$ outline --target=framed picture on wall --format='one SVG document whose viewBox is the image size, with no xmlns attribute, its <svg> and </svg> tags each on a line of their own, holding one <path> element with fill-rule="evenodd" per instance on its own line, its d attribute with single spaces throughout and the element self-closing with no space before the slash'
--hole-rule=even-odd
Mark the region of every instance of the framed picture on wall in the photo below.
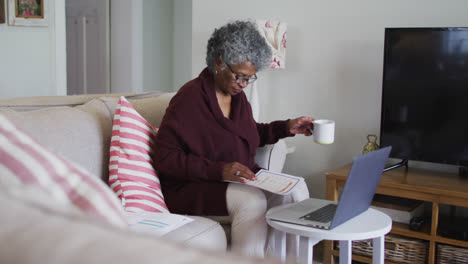
<svg viewBox="0 0 468 264">
<path fill-rule="evenodd" d="M 5 0 L 0 0 L 0 24 L 6 23 L 5 22 Z"/>
<path fill-rule="evenodd" d="M 15 26 L 48 26 L 48 4 L 49 0 L 8 0 L 8 24 Z"/>
</svg>

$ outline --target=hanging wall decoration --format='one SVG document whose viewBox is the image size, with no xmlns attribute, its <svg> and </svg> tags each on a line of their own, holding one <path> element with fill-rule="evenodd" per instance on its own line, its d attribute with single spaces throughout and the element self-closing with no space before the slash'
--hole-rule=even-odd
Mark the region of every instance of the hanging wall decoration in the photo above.
<svg viewBox="0 0 468 264">
<path fill-rule="evenodd" d="M 8 24 L 15 26 L 48 26 L 48 4 L 49 0 L 8 0 Z"/>
<path fill-rule="evenodd" d="M 0 0 L 0 24 L 6 23 L 5 22 L 5 0 Z"/>
<path fill-rule="evenodd" d="M 286 62 L 286 51 L 287 29 L 287 23 L 273 20 L 256 20 L 257 24 L 261 33 L 265 38 L 272 49 L 273 55 L 271 63 L 269 68 L 285 68 Z"/>
</svg>

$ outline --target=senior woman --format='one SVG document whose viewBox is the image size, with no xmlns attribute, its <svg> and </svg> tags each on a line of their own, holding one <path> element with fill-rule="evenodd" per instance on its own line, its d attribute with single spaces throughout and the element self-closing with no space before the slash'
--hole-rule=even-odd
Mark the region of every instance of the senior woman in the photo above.
<svg viewBox="0 0 468 264">
<path fill-rule="evenodd" d="M 271 50 L 254 23 L 246 21 L 235 21 L 215 30 L 208 42 L 206 60 L 207 66 L 198 77 L 185 84 L 171 100 L 157 134 L 156 140 L 154 165 L 160 176 L 162 190 L 169 210 L 173 213 L 212 216 L 230 216 L 232 220 L 231 250 L 247 255 L 263 257 L 267 238 L 267 226 L 265 218 L 267 207 L 267 198 L 262 190 L 247 185 L 227 182 L 232 181 L 243 183 L 247 180 L 256 180 L 255 174 L 260 168 L 254 161 L 257 147 L 267 144 L 272 144 L 283 138 L 300 134 L 311 135 L 312 117 L 302 117 L 290 120 L 276 121 L 266 124 L 254 122 L 251 107 L 243 91 L 251 83 L 257 79 L 256 73 L 269 65 L 272 55 Z M 308 197 L 307 187 L 300 196 L 303 200 Z"/>
</svg>

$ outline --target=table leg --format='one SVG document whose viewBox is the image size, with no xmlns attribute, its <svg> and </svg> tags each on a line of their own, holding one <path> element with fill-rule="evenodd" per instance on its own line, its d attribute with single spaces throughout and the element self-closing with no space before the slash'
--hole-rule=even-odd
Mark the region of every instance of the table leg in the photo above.
<svg viewBox="0 0 468 264">
<path fill-rule="evenodd" d="M 302 253 L 300 257 L 299 259 L 298 257 L 299 263 L 307 263 L 312 264 L 313 262 L 313 246 L 315 245 L 312 240 L 311 238 L 304 237 L 300 237 L 300 250 L 298 250 Z"/>
<path fill-rule="evenodd" d="M 329 200 L 334 201 L 338 201 L 338 181 L 335 179 L 333 179 L 327 175 L 326 180 L 326 199 Z M 323 257 L 324 263 L 330 264 L 334 264 L 335 263 L 334 258 L 332 253 L 333 249 L 333 241 L 325 241 L 324 244 L 324 255 Z M 341 184 L 345 185 L 344 184 L 345 180 L 340 180 Z"/>
<path fill-rule="evenodd" d="M 385 244 L 384 236 L 380 236 L 373 239 L 373 264 L 383 264 L 384 262 L 384 242 Z"/>
<path fill-rule="evenodd" d="M 340 257 L 339 263 L 342 264 L 351 264 L 352 256 L 352 241 L 350 240 L 344 240 L 339 242 L 340 244 L 340 249 L 339 253 Z"/>
<path fill-rule="evenodd" d="M 296 260 L 300 260 L 300 244 L 301 236 L 297 235 L 295 237 L 295 246 Z"/>
<path fill-rule="evenodd" d="M 281 232 L 280 244 L 281 254 L 281 260 L 284 264 L 286 260 L 286 240 L 287 235 L 286 232 Z"/>
<path fill-rule="evenodd" d="M 313 262 L 313 248 L 317 243 L 321 241 L 322 240 L 318 240 L 311 238 L 300 236 L 298 236 L 300 241 L 299 242 L 299 254 L 296 260 L 296 262 L 301 263 L 307 263 L 312 264 Z"/>
</svg>

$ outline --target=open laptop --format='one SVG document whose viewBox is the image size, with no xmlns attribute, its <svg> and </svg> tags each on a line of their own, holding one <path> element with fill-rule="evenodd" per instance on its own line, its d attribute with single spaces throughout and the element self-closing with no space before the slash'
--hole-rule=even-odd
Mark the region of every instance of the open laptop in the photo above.
<svg viewBox="0 0 468 264">
<path fill-rule="evenodd" d="M 338 203 L 332 201 L 320 199 L 310 198 L 283 208 L 278 210 L 272 210 L 267 213 L 266 218 L 271 220 L 295 224 L 324 229 L 331 229 L 364 212 L 369 208 L 391 150 L 390 146 L 358 156 L 354 159 L 340 199 Z"/>
</svg>

